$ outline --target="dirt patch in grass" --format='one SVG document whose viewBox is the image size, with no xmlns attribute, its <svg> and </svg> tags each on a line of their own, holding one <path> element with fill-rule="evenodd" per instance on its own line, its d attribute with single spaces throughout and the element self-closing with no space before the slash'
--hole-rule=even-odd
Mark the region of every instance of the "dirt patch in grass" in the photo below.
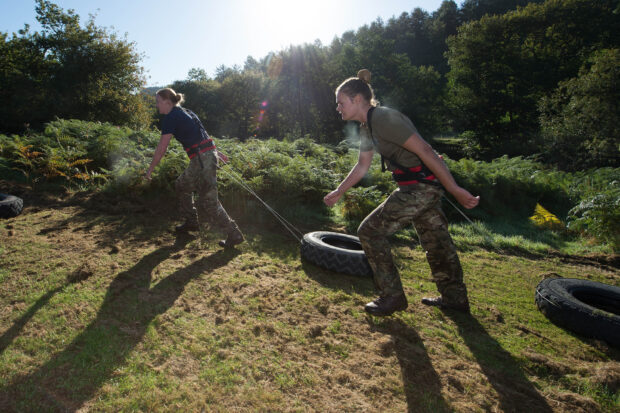
<svg viewBox="0 0 620 413">
<path fill-rule="evenodd" d="M 193 234 L 188 237 L 174 237 L 171 204 L 145 206 L 141 201 L 102 201 L 99 195 L 60 199 L 38 198 L 18 217 L 0 222 L 0 236 L 4 237 L 0 294 L 4 304 L 0 322 L 0 411 L 67 410 L 118 411 L 122 410 L 237 411 L 348 411 L 438 412 L 502 411 L 569 412 L 615 411 L 618 407 L 619 352 L 598 341 L 574 337 L 549 323 L 533 306 L 533 290 L 538 281 L 551 273 L 579 277 L 585 262 L 530 260 L 524 257 L 501 257 L 481 251 L 461 255 L 471 292 L 473 315 L 445 313 L 419 304 L 422 296 L 435 291 L 421 250 L 395 249 L 410 305 L 406 311 L 384 319 L 365 315 L 363 305 L 375 296 L 372 280 L 331 273 L 300 261 L 297 243 L 259 227 L 245 226 L 248 241 L 231 252 L 216 247 L 219 234 Z M 588 264 L 590 278 L 601 280 L 618 276 L 613 259 L 603 267 Z M 513 277 L 501 279 L 508 267 Z M 281 240 L 268 243 L 266 237 Z"/>
<path fill-rule="evenodd" d="M 585 256 L 576 256 L 554 252 L 550 252 L 550 256 L 559 258 L 563 262 L 575 265 L 586 265 L 597 266 L 604 269 L 612 270 L 616 270 L 620 269 L 620 255 L 601 254 Z"/>
</svg>

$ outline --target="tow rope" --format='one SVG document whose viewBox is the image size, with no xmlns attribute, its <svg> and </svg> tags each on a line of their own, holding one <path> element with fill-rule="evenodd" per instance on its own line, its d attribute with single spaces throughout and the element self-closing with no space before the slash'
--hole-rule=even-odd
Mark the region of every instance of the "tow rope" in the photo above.
<svg viewBox="0 0 620 413">
<path fill-rule="evenodd" d="M 304 234 L 300 231 L 293 225 L 289 222 L 281 215 L 270 206 L 250 187 L 246 184 L 240 176 L 235 173 L 232 169 L 234 169 L 231 164 L 225 163 L 230 166 L 229 171 L 220 166 L 218 161 L 218 169 L 225 174 L 235 182 L 245 189 L 263 204 L 269 212 L 271 212 L 274 216 L 291 234 L 300 244 Z"/>
</svg>

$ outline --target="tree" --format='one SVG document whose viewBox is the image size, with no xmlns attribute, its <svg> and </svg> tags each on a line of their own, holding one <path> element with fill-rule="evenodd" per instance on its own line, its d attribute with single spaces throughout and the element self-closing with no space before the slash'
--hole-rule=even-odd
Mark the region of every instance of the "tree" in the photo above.
<svg viewBox="0 0 620 413">
<path fill-rule="evenodd" d="M 456 3 L 453 1 L 444 0 L 438 10 L 433 13 L 428 25 L 429 37 L 431 44 L 431 50 L 433 50 L 433 58 L 426 64 L 431 66 L 444 76 L 448 71 L 448 65 L 444 55 L 448 50 L 446 41 L 448 37 L 456 35 L 459 22 L 458 9 Z"/>
<path fill-rule="evenodd" d="M 414 66 L 429 65 L 436 57 L 436 51 L 432 49 L 430 34 L 428 27 L 430 17 L 428 13 L 419 8 L 415 8 L 411 14 L 402 13 L 398 19 L 390 19 L 387 25 L 384 26 L 381 34 L 385 39 L 389 39 L 393 44 L 393 48 L 384 50 L 392 50 L 398 54 L 405 54 Z"/>
<path fill-rule="evenodd" d="M 459 12 L 461 17 L 461 23 L 465 23 L 471 21 L 479 19 L 486 15 L 501 15 L 513 10 L 515 10 L 519 7 L 525 6 L 530 3 L 542 3 L 546 0 L 465 0 L 463 3 Z"/>
<path fill-rule="evenodd" d="M 188 71 L 187 80 L 190 81 L 203 82 L 208 80 L 209 78 L 205 70 L 200 68 L 192 68 Z"/>
<path fill-rule="evenodd" d="M 243 141 L 253 134 L 258 124 L 258 117 L 260 108 L 262 85 L 263 79 L 259 74 L 250 72 L 233 73 L 222 80 L 218 96 L 222 106 L 226 108 L 222 116 L 220 129 L 220 133 L 226 135 L 236 137 Z"/>
<path fill-rule="evenodd" d="M 0 130 L 7 132 L 17 132 L 23 129 L 25 124 L 35 127 L 56 117 L 104 121 L 136 127 L 145 126 L 150 123 L 150 114 L 138 92 L 144 83 L 143 70 L 139 65 L 140 57 L 134 50 L 134 44 L 96 26 L 92 16 L 85 27 L 80 26 L 80 18 L 71 10 L 65 12 L 50 1 L 36 0 L 37 19 L 42 26 L 42 32 L 31 33 L 27 25 L 10 39 L 3 33 L 1 52 L 6 65 L 0 72 L 0 96 L 5 105 L 0 111 Z"/>
<path fill-rule="evenodd" d="M 0 55 L 4 61 L 0 68 L 0 131 L 9 133 L 21 131 L 28 128 L 37 126 L 49 119 L 50 105 L 48 98 L 48 93 L 45 83 L 51 71 L 50 64 L 34 44 L 32 35 L 27 24 L 24 29 L 19 31 L 19 36 L 15 35 L 10 40 L 5 33 L 0 33 Z"/>
<path fill-rule="evenodd" d="M 393 101 L 397 102 L 398 109 L 407 115 L 414 123 L 422 135 L 429 138 L 445 130 L 445 122 L 441 105 L 437 103 L 443 101 L 441 76 L 433 67 L 427 66 L 416 67 L 404 61 L 399 68 L 397 81 L 389 95 Z"/>
<path fill-rule="evenodd" d="M 281 137 L 293 133 L 298 136 L 311 135 L 318 141 L 329 141 L 333 131 L 334 120 L 337 114 L 335 110 L 334 86 L 330 77 L 328 59 L 324 48 L 318 44 L 305 44 L 301 46 L 292 46 L 280 53 L 277 58 L 281 67 L 269 82 L 269 89 L 265 95 L 269 103 L 268 113 L 271 124 L 275 127 L 274 131 Z"/>
<path fill-rule="evenodd" d="M 563 169 L 572 170 L 609 166 L 616 167 L 620 166 L 620 132 L 618 128 L 620 121 L 620 48 L 597 51 L 582 68 L 578 77 L 562 82 L 552 95 L 543 99 L 540 105 L 542 130 L 544 139 L 544 154 L 548 160 L 557 164 Z"/>
<path fill-rule="evenodd" d="M 540 99 L 554 90 L 559 82 L 577 75 L 580 66 L 593 50 L 618 45 L 620 40 L 617 28 L 620 24 L 620 15 L 614 14 L 615 0 L 550 0 L 541 5 L 533 4 L 502 16 L 487 16 L 459 27 L 458 35 L 448 40 L 449 50 L 447 54 L 450 67 L 449 78 L 450 102 L 457 128 L 463 131 L 472 131 L 479 156 L 491 158 L 504 154 L 513 155 L 528 155 L 540 149 L 534 145 L 539 131 L 537 107 Z"/>
</svg>

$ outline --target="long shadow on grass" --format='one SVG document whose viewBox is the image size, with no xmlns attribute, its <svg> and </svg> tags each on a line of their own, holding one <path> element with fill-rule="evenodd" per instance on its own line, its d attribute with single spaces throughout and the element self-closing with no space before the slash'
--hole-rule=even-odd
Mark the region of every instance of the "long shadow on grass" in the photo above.
<svg viewBox="0 0 620 413">
<path fill-rule="evenodd" d="M 154 318 L 168 310 L 182 293 L 186 285 L 194 278 L 224 265 L 239 253 L 234 250 L 220 250 L 196 261 L 184 268 L 178 270 L 151 287 L 151 275 L 156 266 L 184 247 L 192 239 L 186 236 L 177 239 L 174 245 L 162 247 L 145 256 L 130 269 L 119 274 L 111 283 L 95 320 L 62 351 L 36 370 L 15 379 L 7 386 L 0 390 L 0 411 L 77 411 L 109 379 L 142 339 Z"/>
<path fill-rule="evenodd" d="M 0 355 L 8 347 L 19 334 L 28 321 L 32 318 L 37 311 L 47 304 L 54 295 L 64 289 L 65 286 L 61 286 L 49 291 L 37 300 L 35 304 L 30 307 L 19 319 L 14 322 L 13 326 L 6 331 L 0 338 Z"/>
<path fill-rule="evenodd" d="M 123 234 L 124 242 L 133 238 L 150 239 L 170 230 L 171 222 L 170 217 L 176 216 L 174 199 L 163 195 L 156 200 L 147 198 L 139 198 L 134 195 L 126 195 L 104 192 L 80 193 L 59 205 L 40 204 L 41 208 L 76 206 L 80 207 L 79 211 L 70 214 L 69 218 L 42 229 L 38 234 L 41 235 L 70 230 L 74 232 L 90 233 L 95 227 L 103 240 L 103 244 L 112 243 L 119 238 L 119 234 Z"/>
<path fill-rule="evenodd" d="M 488 333 L 482 325 L 472 316 L 449 312 L 445 314 L 453 320 L 457 326 L 459 333 L 477 361 L 482 371 L 498 394 L 501 410 L 507 412 L 549 412 L 553 411 L 545 399 L 528 379 L 523 372 L 518 362 L 492 337 Z"/>
<path fill-rule="evenodd" d="M 447 401 L 445 401 L 441 393 L 442 386 L 438 375 L 432 365 L 422 340 L 415 330 L 399 319 L 390 317 L 383 319 L 373 318 L 369 316 L 367 320 L 372 331 L 378 331 L 392 336 L 393 346 L 394 351 L 400 364 L 404 390 L 408 406 L 408 413 L 434 412 L 449 412 L 453 411 Z M 389 348 L 383 350 L 387 352 L 393 350 Z"/>
</svg>

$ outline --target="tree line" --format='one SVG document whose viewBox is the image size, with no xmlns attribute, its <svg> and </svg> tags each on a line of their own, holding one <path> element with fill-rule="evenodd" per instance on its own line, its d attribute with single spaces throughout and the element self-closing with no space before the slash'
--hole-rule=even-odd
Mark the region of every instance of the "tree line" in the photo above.
<svg viewBox="0 0 620 413">
<path fill-rule="evenodd" d="M 219 67 L 212 79 L 202 68 L 191 69 L 186 78 L 168 85 L 187 96 L 185 105 L 201 116 L 209 133 L 220 137 L 296 139 L 307 135 L 319 143 L 338 144 L 344 137 L 343 124 L 335 108 L 334 88 L 346 78 L 355 75 L 360 68 L 368 68 L 373 74 L 372 85 L 381 104 L 398 109 L 411 118 L 426 139 L 442 134 L 461 137 L 467 157 L 490 160 L 502 155 L 534 157 L 567 170 L 618 165 L 620 140 L 618 129 L 620 61 L 620 2 L 616 0 L 466 0 L 460 5 L 447 0 L 432 14 L 417 8 L 385 22 L 380 19 L 334 38 L 330 45 L 316 43 L 291 46 L 258 59 L 249 56 L 242 67 Z M 27 27 L 12 36 L 0 32 L 0 55 L 5 63 L 0 68 L 0 132 L 19 133 L 28 128 L 37 128 L 56 117 L 101 121 L 145 129 L 157 124 L 152 91 L 144 92 L 145 79 L 134 44 L 96 26 L 92 17 L 84 27 L 73 11 L 65 12 L 50 1 L 36 0 L 36 12 L 43 31 L 34 33 Z"/>
</svg>

